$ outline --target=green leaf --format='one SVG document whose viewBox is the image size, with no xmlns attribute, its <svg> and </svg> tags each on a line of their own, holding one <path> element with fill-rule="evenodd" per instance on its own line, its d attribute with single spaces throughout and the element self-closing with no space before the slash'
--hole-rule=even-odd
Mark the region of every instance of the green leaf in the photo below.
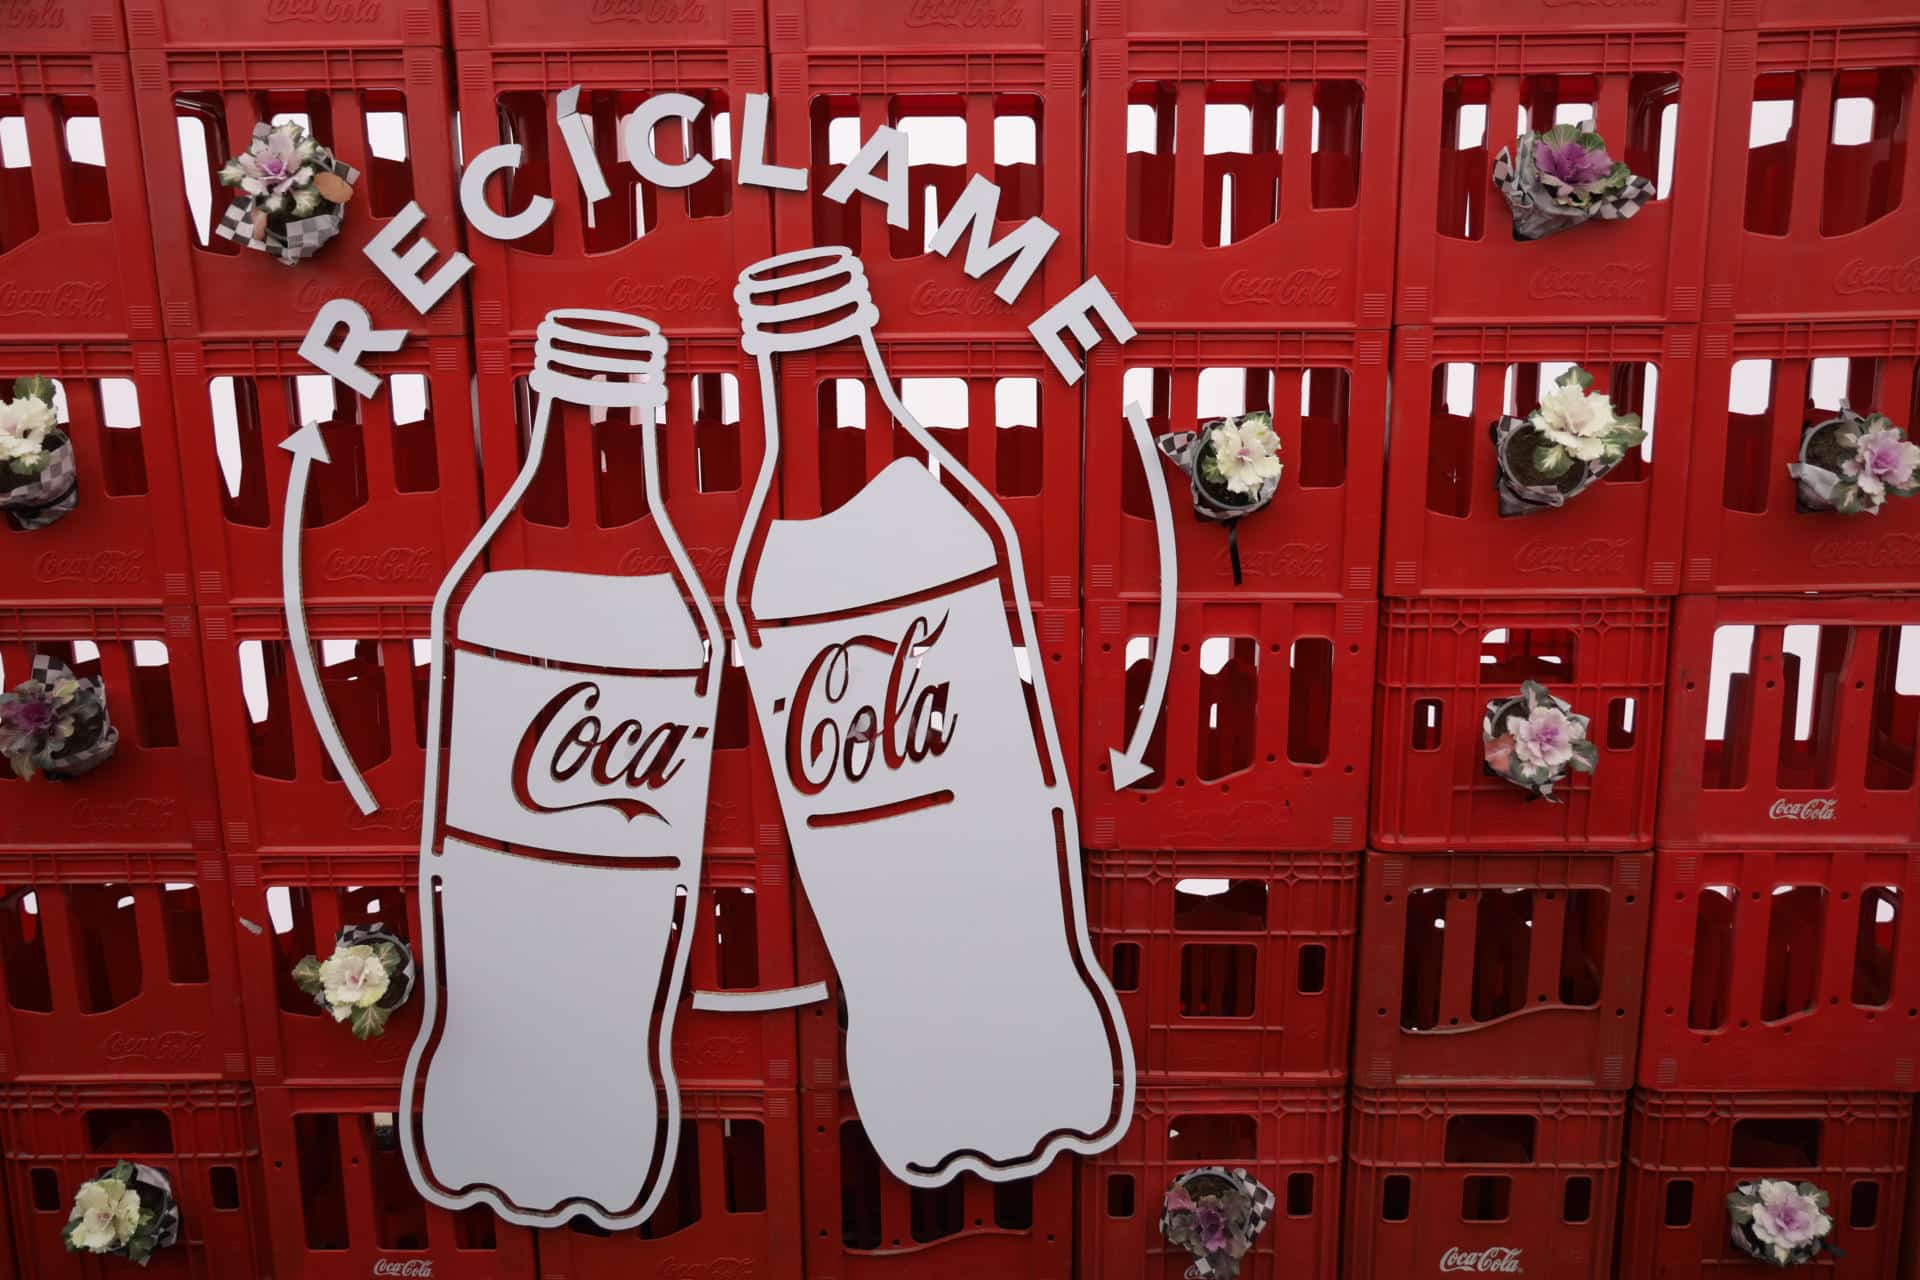
<svg viewBox="0 0 1920 1280">
<path fill-rule="evenodd" d="M 1551 695 L 1547 687 L 1540 683 L 1529 679 L 1522 683 L 1521 692 L 1530 709 L 1542 705 L 1551 705 Z"/>
<path fill-rule="evenodd" d="M 297 963 L 292 972 L 293 981 L 300 990 L 310 995 L 321 995 L 324 991 L 324 984 L 320 975 L 320 963 L 315 955 L 307 955 Z"/>
<path fill-rule="evenodd" d="M 1537 135 L 1540 140 L 1559 146 L 1582 137 L 1582 133 L 1575 124 L 1561 123 Z"/>
<path fill-rule="evenodd" d="M 1595 377 L 1582 367 L 1576 364 L 1567 369 L 1556 381 L 1556 385 L 1563 387 L 1570 385 L 1577 385 L 1583 390 L 1590 390 L 1595 382 Z"/>
<path fill-rule="evenodd" d="M 1572 466 L 1573 458 L 1562 446 L 1554 444 L 1542 446 L 1536 449 L 1533 458 L 1534 467 L 1543 474 L 1552 477 L 1557 477 L 1566 473 Z"/>
<path fill-rule="evenodd" d="M 1582 740 L 1572 745 L 1572 759 L 1570 763 L 1575 770 L 1590 773 L 1595 771 L 1598 759 L 1597 746 L 1590 740 Z"/>
<path fill-rule="evenodd" d="M 1272 412 L 1263 410 L 1246 413 L 1238 420 L 1242 428 L 1252 425 L 1256 425 L 1271 431 L 1272 425 Z"/>
<path fill-rule="evenodd" d="M 355 1037 L 363 1041 L 383 1035 L 386 1026 L 389 1011 L 375 1005 L 354 1010 L 349 1018 L 349 1024 Z"/>
<path fill-rule="evenodd" d="M 398 946 L 391 942 L 383 941 L 374 945 L 374 954 L 390 977 L 398 974 L 403 964 L 402 954 Z"/>
<path fill-rule="evenodd" d="M 54 398 L 54 385 L 51 379 L 43 375 L 33 375 L 17 378 L 13 385 L 13 398 L 30 397 L 39 399 L 51 405 Z"/>
<path fill-rule="evenodd" d="M 1831 492 L 1830 501 L 1835 511 L 1842 514 L 1860 514 L 1868 507 L 1864 495 L 1857 485 L 1846 481 L 1836 484 Z"/>
</svg>

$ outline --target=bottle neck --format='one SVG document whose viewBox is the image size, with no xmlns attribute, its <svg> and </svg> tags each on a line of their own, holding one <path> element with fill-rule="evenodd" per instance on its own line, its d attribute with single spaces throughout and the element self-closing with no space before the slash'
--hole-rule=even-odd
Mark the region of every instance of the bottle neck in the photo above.
<svg viewBox="0 0 1920 1280">
<path fill-rule="evenodd" d="M 742 324 L 742 348 L 760 359 L 773 354 L 818 350 L 850 338 L 872 335 L 879 316 L 859 259 L 843 246 L 801 250 L 767 259 L 743 271 L 734 293 Z"/>
<path fill-rule="evenodd" d="M 534 367 L 528 382 L 539 397 L 590 407 L 646 410 L 647 423 L 667 398 L 663 375 L 667 344 L 657 325 L 645 318 L 612 311 L 577 309 L 550 312 L 537 329 Z"/>
</svg>

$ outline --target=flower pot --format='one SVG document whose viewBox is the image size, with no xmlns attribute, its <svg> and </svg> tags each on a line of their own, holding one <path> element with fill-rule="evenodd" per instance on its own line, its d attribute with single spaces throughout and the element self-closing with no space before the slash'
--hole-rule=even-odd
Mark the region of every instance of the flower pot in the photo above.
<svg viewBox="0 0 1920 1280">
<path fill-rule="evenodd" d="M 1797 463 L 1789 469 L 1796 483 L 1797 509 L 1808 512 L 1834 512 L 1833 489 L 1845 478 L 1840 467 L 1850 452 L 1838 443 L 1839 436 L 1850 427 L 1842 417 L 1832 417 L 1804 426 Z"/>
<path fill-rule="evenodd" d="M 79 734 L 51 757 L 51 761 L 40 771 L 47 779 L 55 781 L 69 781 L 89 773 L 108 762 L 117 749 L 120 730 L 104 717 L 97 724 Z"/>
<path fill-rule="evenodd" d="M 64 432 L 48 434 L 47 461 L 34 475 L 20 475 L 5 467 L 0 467 L 0 506 L 14 527 L 23 530 L 39 529 L 57 522 L 75 509 L 78 495 L 77 466 L 72 442 Z"/>
<path fill-rule="evenodd" d="M 1496 450 L 1499 509 L 1501 516 L 1521 516 L 1559 508 L 1605 476 L 1617 464 L 1574 459 L 1568 469 L 1557 476 L 1547 476 L 1536 468 L 1533 459 L 1538 448 L 1551 442 L 1528 420 L 1504 416 L 1491 427 Z"/>
</svg>

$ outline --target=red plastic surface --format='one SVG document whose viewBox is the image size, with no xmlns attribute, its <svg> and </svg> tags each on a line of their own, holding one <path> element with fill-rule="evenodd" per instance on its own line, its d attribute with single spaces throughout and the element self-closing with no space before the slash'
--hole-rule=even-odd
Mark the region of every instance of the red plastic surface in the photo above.
<svg viewBox="0 0 1920 1280">
<path fill-rule="evenodd" d="M 1619 1246 L 1621 1275 L 1654 1280 L 1764 1276 L 1775 1270 L 1739 1251 L 1730 1241 L 1724 1198 L 1740 1184 L 1764 1177 L 1811 1182 L 1829 1192 L 1834 1226 L 1827 1240 L 1846 1255 L 1823 1254 L 1818 1269 L 1835 1280 L 1874 1280 L 1895 1274 L 1901 1231 L 1912 1098 L 1908 1095 L 1853 1093 L 1816 1095 L 1637 1091 L 1633 1097 Z"/>
<path fill-rule="evenodd" d="M 1354 1090 L 1350 1146 L 1345 1274 L 1355 1280 L 1375 1280 L 1452 1271 L 1498 1272 L 1510 1261 L 1512 1273 L 1606 1280 L 1611 1274 L 1626 1093 L 1579 1090 L 1501 1089 Z M 1648 1273 L 1625 1271 L 1638 1280 Z"/>
<path fill-rule="evenodd" d="M 1901 918 L 1920 882 L 1920 852 L 1850 850 L 1788 853 L 1665 851 L 1657 855 L 1652 961 L 1649 966 L 1640 1081 L 1647 1088 L 1777 1090 L 1911 1089 L 1920 1046 L 1920 955 Z"/>
<path fill-rule="evenodd" d="M 568 1228 L 538 1232 L 539 1274 L 546 1280 L 629 1280 L 634 1276 L 735 1275 L 776 1280 L 798 1280 L 802 1273 L 802 1218 L 797 1186 L 801 1171 L 799 1097 L 791 1091 L 744 1092 L 682 1091 L 682 1136 L 672 1177 L 658 1211 L 637 1229 L 609 1234 L 576 1218 Z"/>
<path fill-rule="evenodd" d="M 1009 336 L 1031 344 L 1025 327 L 1082 282 L 1081 227 L 1086 201 L 1082 179 L 1080 54 L 1075 51 L 906 52 L 881 56 L 851 51 L 772 54 L 772 144 L 779 162 L 808 170 L 807 193 L 782 193 L 774 206 L 775 246 L 783 252 L 823 245 L 845 245 L 861 257 L 878 311 L 881 335 L 947 337 L 958 334 Z M 944 258 L 927 251 L 929 204 L 942 219 L 975 174 L 999 185 L 995 238 L 1039 216 L 1060 234 L 1011 306 L 995 295 L 1007 268 L 995 267 L 977 281 L 963 272 L 970 236 Z M 826 199 L 828 186 L 875 128 L 899 126 L 907 133 L 910 200 L 906 227 L 889 226 L 885 203 L 857 193 L 841 203 Z M 917 162 L 912 138 L 923 125 L 935 139 L 964 135 L 964 158 L 952 163 Z M 864 10 L 871 13 L 904 11 L 911 0 Z"/>
<path fill-rule="evenodd" d="M 1653 29 L 1688 28 L 1718 32 L 1723 24 L 1723 11 L 1743 0 L 1634 0 L 1630 3 L 1587 0 L 1572 4 L 1565 0 L 1409 0 L 1407 22 L 1409 34 L 1449 33 L 1488 34 L 1517 32 L 1606 31 L 1644 32 Z M 1744 0 L 1750 7 L 1756 0 Z"/>
<path fill-rule="evenodd" d="M 449 0 L 455 49 L 531 49 L 670 46 L 677 48 L 706 45 L 744 48 L 766 43 L 761 0 L 592 0 L 572 6 L 527 6 L 511 0 Z"/>
<path fill-rule="evenodd" d="M 1522 851 L 1574 847 L 1627 851 L 1651 847 L 1664 708 L 1669 604 L 1660 600 L 1596 597 L 1584 601 L 1440 599 L 1384 602 L 1376 714 L 1378 729 L 1372 832 L 1376 847 L 1407 851 L 1463 850 Z M 1556 784 L 1551 804 L 1486 770 L 1482 726 L 1490 703 L 1515 697 L 1527 679 L 1539 682 L 1589 720 L 1589 736 L 1599 747 L 1595 773 L 1572 773 Z"/>
<path fill-rule="evenodd" d="M 0 62 L 0 118 L 10 117 L 20 129 L 0 174 L 0 339 L 115 341 L 157 339 L 162 335 L 153 236 L 146 189 L 140 180 L 143 152 L 127 58 L 121 53 L 19 53 Z M 56 9 L 29 2 L 9 7 L 8 13 Z M 97 146 L 85 140 L 89 132 L 97 133 Z M 24 158 L 14 151 L 23 141 Z"/>
<path fill-rule="evenodd" d="M 5 1014 L 0 1026 L 0 1077 L 46 1079 L 246 1076 L 249 1072 L 239 1020 L 239 984 L 230 932 L 226 867 L 219 852 L 131 853 L 0 854 L 0 969 L 5 978 Z"/>
<path fill-rule="evenodd" d="M 1156 602 L 1161 587 L 1157 534 L 1143 464 L 1124 417 L 1127 403 L 1138 400 L 1152 434 L 1194 429 L 1220 415 L 1268 408 L 1281 443 L 1282 477 L 1271 506 L 1235 526 L 1244 581 L 1235 586 L 1226 527 L 1195 515 L 1188 478 L 1156 452 L 1152 463 L 1165 477 L 1173 514 L 1179 588 L 1184 596 L 1371 599 L 1376 589 L 1380 550 L 1388 379 L 1386 334 L 1339 331 L 1202 332 L 1144 332 L 1124 347 L 1102 346 L 1093 355 L 1087 393 L 1085 580 L 1089 598 Z"/>
<path fill-rule="evenodd" d="M 1621 1090 L 1632 1083 L 1649 914 L 1652 856 L 1611 854 L 1368 854 L 1354 1049 L 1354 1079 L 1368 1089 L 1482 1086 L 1500 1083 Z"/>
<path fill-rule="evenodd" d="M 1728 33 L 1720 98 L 1723 121 L 1715 145 L 1711 177 L 1714 195 L 1707 255 L 1707 320 L 1777 318 L 1910 317 L 1920 292 L 1920 269 L 1912 259 L 1920 228 L 1920 165 L 1909 159 L 1915 77 L 1920 74 L 1920 25 L 1832 27 L 1851 10 L 1889 6 L 1867 1 L 1818 8 L 1802 19 L 1813 26 Z M 1754 148 L 1752 123 L 1766 140 Z"/>
<path fill-rule="evenodd" d="M 917 1280 L 972 1280 L 988 1276 L 1023 1277 L 1029 1280 L 1070 1280 L 1074 1272 L 1074 1162 L 1061 1158 L 1035 1177 L 994 1184 L 968 1173 L 941 1189 L 917 1189 L 898 1181 L 881 1164 L 865 1134 L 847 1090 L 803 1093 L 803 1134 L 799 1191 L 805 1211 L 806 1272 L 810 1280 L 884 1280 L 905 1276 Z"/>
<path fill-rule="evenodd" d="M 375 396 L 363 399 L 299 357 L 297 340 L 176 342 L 169 344 L 198 595 L 201 604 L 272 607 L 283 600 L 282 544 L 290 474 L 296 458 L 280 444 L 306 422 L 319 421 L 329 461 L 312 465 L 305 494 L 305 526 L 301 532 L 303 596 L 310 605 L 427 602 L 480 523 L 480 481 L 474 451 L 472 363 L 459 339 L 416 337 L 392 354 L 369 354 L 362 364 L 383 382 Z"/>
<path fill-rule="evenodd" d="M 483 1207 L 455 1213 L 424 1202 L 408 1179 L 395 1122 L 396 1097 L 391 1086 L 368 1087 L 335 1084 L 320 1089 L 261 1088 L 257 1100 L 274 1274 L 282 1280 L 311 1280 L 350 1276 L 477 1276 L 530 1277 L 536 1274 L 533 1233 L 501 1221 Z"/>
<path fill-rule="evenodd" d="M 1572 32 L 1556 21 L 1546 33 L 1516 36 L 1504 25 L 1484 33 L 1410 37 L 1396 320 L 1414 325 L 1530 321 L 1693 321 L 1699 319 L 1710 198 L 1707 170 L 1715 129 L 1715 98 L 1721 37 L 1717 30 L 1642 31 L 1637 7 L 1615 32 Z M 1549 129 L 1564 110 L 1573 124 L 1593 118 L 1611 153 L 1658 186 L 1662 147 L 1672 145 L 1671 186 L 1629 220 L 1596 221 L 1577 230 L 1578 250 L 1562 237 L 1523 243 L 1513 240 L 1511 214 L 1490 177 L 1497 153 L 1512 146 L 1522 128 Z"/>
<path fill-rule="evenodd" d="M 14 1086 L 0 1092 L 0 1149 L 20 1280 L 97 1280 L 123 1272 L 130 1264 L 120 1259 L 95 1259 L 67 1252 L 63 1235 L 78 1187 L 123 1159 L 150 1165 L 167 1175 L 180 1210 L 180 1233 L 175 1245 L 156 1252 L 139 1274 L 151 1280 L 217 1280 L 265 1275 L 267 1244 L 260 1140 L 251 1086 L 229 1083 L 159 1084 L 119 1081 L 99 1084 Z"/>
<path fill-rule="evenodd" d="M 303 337 L 320 307 L 338 297 L 367 309 L 375 326 L 426 334 L 457 334 L 467 330 L 464 282 L 423 316 L 413 308 L 363 254 L 364 247 L 412 200 L 426 217 L 405 245 L 432 244 L 436 266 L 461 247 L 463 228 L 456 203 L 450 75 L 445 52 L 432 48 L 296 49 L 233 45 L 215 49 L 139 50 L 131 55 L 152 218 L 149 234 L 163 292 L 163 321 L 168 337 Z M 248 147 L 256 122 L 289 113 L 306 116 L 310 132 L 362 175 L 341 231 L 315 258 L 290 269 L 266 254 L 211 234 L 232 197 L 216 175 L 230 157 Z M 373 154 L 375 138 L 391 146 L 383 115 L 399 115 L 405 138 L 405 157 Z M 209 192 L 206 208 L 196 214 L 188 196 L 195 188 Z"/>
<path fill-rule="evenodd" d="M 193 616 L 187 611 L 74 607 L 0 610 L 0 686 L 9 689 L 28 678 L 33 657 L 42 653 L 64 660 L 77 675 L 102 677 L 110 719 L 121 733 L 115 755 L 93 771 L 72 780 L 22 779 L 0 769 L 0 847 L 17 851 L 67 849 L 95 852 L 213 849 L 218 839 L 202 662 Z"/>
<path fill-rule="evenodd" d="M 12 6 L 4 12 L 8 46 L 15 52 L 74 51 L 124 52 L 127 46 L 120 4 L 115 0 L 36 0 Z"/>
<path fill-rule="evenodd" d="M 681 1006 L 674 1017 L 673 1040 L 675 1071 L 682 1087 L 784 1091 L 796 1087 L 796 1010 L 780 1009 L 756 1013 L 702 1011 L 692 1007 L 693 992 L 777 989 L 795 986 L 795 926 L 790 859 L 783 838 L 760 853 L 707 852 L 702 866 L 699 903 Z"/>
<path fill-rule="evenodd" d="M 1092 38 L 1139 37 L 1176 38 L 1199 36 L 1233 39 L 1259 39 L 1279 31 L 1317 35 L 1397 36 L 1403 25 L 1405 0 L 1356 0 L 1350 3 L 1307 0 L 1098 0 L 1089 0 L 1088 33 Z"/>
<path fill-rule="evenodd" d="M 1782 321 L 1707 326 L 1703 331 L 1686 536 L 1686 588 L 1690 593 L 1920 589 L 1920 508 L 1893 498 L 1870 520 L 1799 509 L 1795 482 L 1786 468 L 1799 458 L 1803 428 L 1834 416 L 1843 397 L 1860 413 L 1882 412 L 1903 427 L 1916 421 L 1916 361 L 1920 356 L 1920 325 L 1909 319 L 1811 323 Z"/>
<path fill-rule="evenodd" d="M 1100 277 L 1136 325 L 1245 327 L 1251 324 L 1384 328 L 1390 319 L 1393 238 L 1404 48 L 1398 39 L 1278 39 L 1097 40 L 1092 47 L 1088 118 L 1088 270 Z M 1216 109 L 1241 116 L 1244 150 L 1207 153 L 1206 122 Z M 1140 131 L 1129 127 L 1135 116 L 1146 117 Z"/>
<path fill-rule="evenodd" d="M 1841 24 L 1869 26 L 1920 21 L 1920 6 L 1908 0 L 1749 0 L 1726 0 L 1726 28 L 1731 31 L 1761 27 L 1818 25 L 1828 27 Z"/>
<path fill-rule="evenodd" d="M 1244 849 L 1251 832 L 1273 847 L 1352 851 L 1362 847 L 1370 760 L 1370 724 L 1351 710 L 1366 705 L 1373 676 L 1378 605 L 1355 602 L 1301 603 L 1273 600 L 1256 603 L 1180 603 L 1165 701 L 1143 758 L 1153 772 L 1122 791 L 1113 790 L 1108 753 L 1127 748 L 1144 701 L 1158 616 L 1157 605 L 1104 603 L 1090 607 L 1086 641 L 1086 721 L 1079 793 L 1084 841 L 1094 849 Z"/>
<path fill-rule="evenodd" d="M 446 41 L 443 7 L 432 0 L 127 0 L 127 31 L 134 49 L 244 46 L 269 49 L 289 46 L 333 49 L 401 45 L 438 46 Z"/>
<path fill-rule="evenodd" d="M 862 0 L 766 0 L 769 47 L 776 52 L 823 50 L 949 52 L 1058 50 L 1078 53 L 1082 38 L 1082 0 L 902 0 L 897 4 L 876 5 Z"/>
<path fill-rule="evenodd" d="M 1142 1080 L 1165 1084 L 1214 1083 L 1227 1078 L 1274 1077 L 1336 1080 L 1346 1076 L 1355 959 L 1360 859 L 1354 854 L 1132 852 L 1092 854 L 1086 860 L 1086 914 L 1095 949 L 1118 994 Z"/>
<path fill-rule="evenodd" d="M 1659 830 L 1660 847 L 1765 848 L 1914 847 L 1920 844 L 1920 789 L 1916 789 L 1916 744 L 1920 737 L 1920 698 L 1904 690 L 1902 652 L 1920 618 L 1920 596 L 1685 597 L 1676 605 Z"/>
<path fill-rule="evenodd" d="M 1395 402 L 1383 558 L 1384 591 L 1395 596 L 1464 594 L 1517 596 L 1670 595 L 1677 591 L 1698 348 L 1694 326 L 1560 326 L 1484 329 L 1401 328 L 1397 334 Z M 1587 370 L 1620 412 L 1639 412 L 1652 436 L 1599 481 L 1558 508 L 1516 516 L 1500 515 L 1492 425 L 1505 413 L 1527 418 L 1569 362 Z"/>
<path fill-rule="evenodd" d="M 1144 1087 L 1137 1094 L 1132 1124 L 1115 1149 L 1079 1162 L 1081 1216 L 1079 1274 L 1082 1280 L 1178 1280 L 1192 1260 L 1185 1250 L 1167 1243 L 1158 1228 L 1163 1196 L 1175 1177 L 1195 1167 L 1213 1165 L 1244 1169 L 1279 1197 L 1272 1219 L 1241 1262 L 1242 1280 L 1333 1280 L 1338 1268 L 1345 1090 L 1322 1085 L 1286 1087 L 1236 1084 L 1222 1087 L 1176 1089 Z"/>
<path fill-rule="evenodd" d="M 56 523 L 36 530 L 22 530 L 0 517 L 0 595 L 10 602 L 31 606 L 58 601 L 147 606 L 187 603 L 190 597 L 188 546 L 179 480 L 175 421 L 162 344 L 51 344 L 12 342 L 0 346 L 0 393 L 10 397 L 15 378 L 42 374 L 55 380 L 64 394 L 63 429 L 73 442 L 79 489 L 76 508 Z"/>
<path fill-rule="evenodd" d="M 484 338 L 532 334 L 550 309 L 592 307 L 639 313 L 656 322 L 673 339 L 690 333 L 738 335 L 740 326 L 731 293 L 740 271 L 772 252 L 769 193 L 764 188 L 738 184 L 735 171 L 746 96 L 767 91 L 766 55 L 757 47 L 580 48 L 555 55 L 546 42 L 536 48 L 461 52 L 456 56 L 464 154 L 470 158 L 495 145 L 514 142 L 525 147 L 520 168 L 487 184 L 488 203 L 503 214 L 518 214 L 538 195 L 552 198 L 552 213 L 538 230 L 516 241 L 502 243 L 473 230 L 468 235 L 475 334 Z M 672 120 L 655 129 L 651 146 L 665 164 L 706 158 L 712 172 L 690 187 L 674 190 L 649 184 L 626 162 L 621 121 L 648 98 L 672 91 L 698 98 L 703 109 L 687 126 Z M 578 109 L 592 124 L 599 166 L 612 195 L 589 209 L 557 119 L 557 96 L 573 85 L 582 87 Z M 797 99 L 770 107 L 775 122 L 803 110 Z M 727 143 L 726 157 L 717 157 L 716 129 Z"/>
</svg>

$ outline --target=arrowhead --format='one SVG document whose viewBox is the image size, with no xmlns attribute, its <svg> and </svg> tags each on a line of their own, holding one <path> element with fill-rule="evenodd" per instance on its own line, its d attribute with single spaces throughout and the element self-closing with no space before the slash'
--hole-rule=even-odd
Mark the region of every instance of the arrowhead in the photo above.
<svg viewBox="0 0 1920 1280">
<path fill-rule="evenodd" d="M 280 447 L 291 453 L 297 458 L 305 458 L 321 464 L 330 464 L 330 456 L 325 446 L 318 423 L 308 423 L 280 442 Z"/>
<path fill-rule="evenodd" d="M 1109 756 L 1112 779 L 1112 784 L 1115 790 L 1123 790 L 1151 774 L 1153 769 L 1141 761 L 1133 758 L 1118 750 L 1110 750 Z"/>
</svg>

